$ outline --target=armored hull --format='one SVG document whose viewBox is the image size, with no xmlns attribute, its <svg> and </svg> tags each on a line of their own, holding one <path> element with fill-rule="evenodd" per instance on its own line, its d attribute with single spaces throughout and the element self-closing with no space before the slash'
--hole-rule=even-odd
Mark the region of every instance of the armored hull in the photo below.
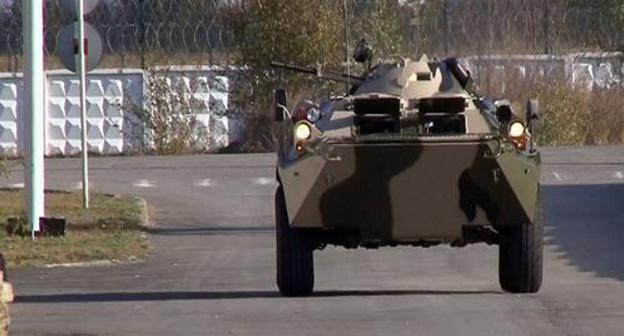
<svg viewBox="0 0 624 336">
<path fill-rule="evenodd" d="M 291 226 L 298 228 L 351 231 L 364 246 L 422 242 L 436 242 L 453 243 L 463 241 L 464 228 L 497 225 L 520 225 L 533 222 L 536 211 L 539 173 L 539 156 L 526 157 L 500 152 L 500 142 L 488 136 L 462 136 L 391 140 L 387 136 L 375 142 L 351 143 L 337 143 L 333 145 L 330 154 L 333 159 L 329 160 L 320 155 L 313 155 L 280 167 L 279 178 L 283 186 Z"/>
<path fill-rule="evenodd" d="M 277 175 L 279 185 L 276 195 L 277 273 L 279 291 L 286 295 L 309 295 L 314 285 L 312 251 L 330 244 L 353 248 L 403 245 L 426 246 L 448 244 L 459 247 L 480 242 L 500 245 L 500 281 L 503 289 L 516 293 L 536 292 L 541 285 L 542 259 L 542 227 L 540 219 L 540 154 L 534 149 L 532 135 L 537 114 L 536 102 L 529 105 L 524 121 L 507 101 L 492 101 L 474 94 L 470 89 L 470 76 L 455 60 L 431 61 L 424 57 L 418 61 L 402 59 L 394 63 L 380 64 L 358 80 L 350 94 L 329 99 L 317 105 L 310 101 L 301 101 L 291 112 L 287 109 L 283 90 L 276 93 L 276 118 L 283 123 L 285 136 L 279 145 Z M 289 118 L 280 118 L 284 112 Z"/>
</svg>

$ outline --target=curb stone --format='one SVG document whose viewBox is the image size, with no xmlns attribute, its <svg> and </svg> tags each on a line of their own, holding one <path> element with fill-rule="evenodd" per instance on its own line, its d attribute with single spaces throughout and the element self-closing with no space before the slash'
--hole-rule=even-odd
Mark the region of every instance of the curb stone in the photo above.
<svg viewBox="0 0 624 336">
<path fill-rule="evenodd" d="M 134 196 L 133 199 L 134 199 L 141 210 L 139 215 L 140 217 L 140 223 L 139 225 L 145 228 L 152 229 L 156 227 L 154 223 L 150 221 L 149 214 L 149 210 L 148 205 L 146 200 L 142 198 Z"/>
<path fill-rule="evenodd" d="M 4 282 L 6 273 L 6 265 L 3 257 L 0 252 L 0 336 L 8 335 L 8 328 L 10 323 L 8 303 L 13 302 L 14 297 L 12 287 L 8 282 Z"/>
<path fill-rule="evenodd" d="M 10 324 L 9 313 L 8 305 L 4 302 L 0 302 L 0 336 L 4 336 L 8 335 L 8 328 Z"/>
<path fill-rule="evenodd" d="M 0 302 L 5 303 L 9 303 L 13 302 L 14 298 L 13 290 L 11 285 L 8 281 L 8 274 L 6 270 L 6 264 L 2 253 L 0 253 Z"/>
<path fill-rule="evenodd" d="M 13 291 L 12 286 L 10 283 L 4 282 L 0 284 L 1 288 L 1 294 L 0 302 L 5 303 L 12 303 L 14 300 L 14 295 Z"/>
</svg>

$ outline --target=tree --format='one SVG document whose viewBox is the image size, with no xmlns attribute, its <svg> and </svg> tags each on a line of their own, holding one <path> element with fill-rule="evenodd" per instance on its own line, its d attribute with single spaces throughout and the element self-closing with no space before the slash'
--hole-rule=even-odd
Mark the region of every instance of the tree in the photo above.
<svg viewBox="0 0 624 336">
<path fill-rule="evenodd" d="M 624 1 L 620 0 L 595 0 L 591 1 L 575 0 L 564 0 L 566 5 L 566 16 L 570 18 L 566 23 L 567 40 L 580 46 L 584 49 L 589 48 L 600 48 L 604 50 L 614 50 L 624 47 L 624 34 L 621 33 L 624 28 Z"/>
<path fill-rule="evenodd" d="M 320 82 L 305 76 L 274 71 L 268 66 L 272 60 L 290 62 L 308 66 L 321 66 L 325 69 L 342 72 L 344 68 L 346 46 L 352 47 L 361 38 L 366 38 L 375 48 L 378 55 L 390 55 L 404 50 L 401 7 L 396 0 L 347 0 L 347 16 L 345 13 L 343 1 L 326 0 L 293 1 L 271 0 L 240 0 L 227 8 L 226 16 L 232 19 L 231 24 L 239 49 L 239 63 L 248 69 L 234 87 L 238 89 L 234 94 L 234 105 L 245 113 L 239 117 L 246 123 L 245 140 L 247 150 L 272 149 L 273 138 L 271 130 L 275 124 L 272 120 L 270 105 L 272 98 L 272 90 L 278 86 L 286 87 L 292 97 L 312 97 L 332 91 L 344 91 L 344 86 L 338 86 L 334 83 Z"/>
</svg>

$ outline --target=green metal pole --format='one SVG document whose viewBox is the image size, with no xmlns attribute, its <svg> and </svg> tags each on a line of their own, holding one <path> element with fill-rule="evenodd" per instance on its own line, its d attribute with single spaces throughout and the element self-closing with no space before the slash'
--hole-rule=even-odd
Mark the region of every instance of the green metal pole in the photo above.
<svg viewBox="0 0 624 336">
<path fill-rule="evenodd" d="M 43 0 L 23 0 L 23 17 L 24 47 L 25 69 L 24 73 L 26 125 L 25 129 L 26 161 L 25 177 L 26 185 L 25 190 L 27 214 L 33 239 L 40 230 L 39 219 L 44 216 L 44 132 L 45 96 L 46 76 L 45 78 L 43 48 L 44 44 L 43 27 Z"/>
</svg>

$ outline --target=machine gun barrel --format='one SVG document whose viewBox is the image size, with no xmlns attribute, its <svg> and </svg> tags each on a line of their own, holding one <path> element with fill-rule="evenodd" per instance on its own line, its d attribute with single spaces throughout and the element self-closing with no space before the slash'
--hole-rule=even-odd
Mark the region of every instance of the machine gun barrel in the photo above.
<svg viewBox="0 0 624 336">
<path fill-rule="evenodd" d="M 320 68 L 315 68 L 277 62 L 270 62 L 271 67 L 275 68 L 288 70 L 296 72 L 308 74 L 313 75 L 319 78 L 338 82 L 358 84 L 366 80 L 363 77 L 345 74 L 340 74 L 329 72 L 322 72 Z"/>
</svg>

